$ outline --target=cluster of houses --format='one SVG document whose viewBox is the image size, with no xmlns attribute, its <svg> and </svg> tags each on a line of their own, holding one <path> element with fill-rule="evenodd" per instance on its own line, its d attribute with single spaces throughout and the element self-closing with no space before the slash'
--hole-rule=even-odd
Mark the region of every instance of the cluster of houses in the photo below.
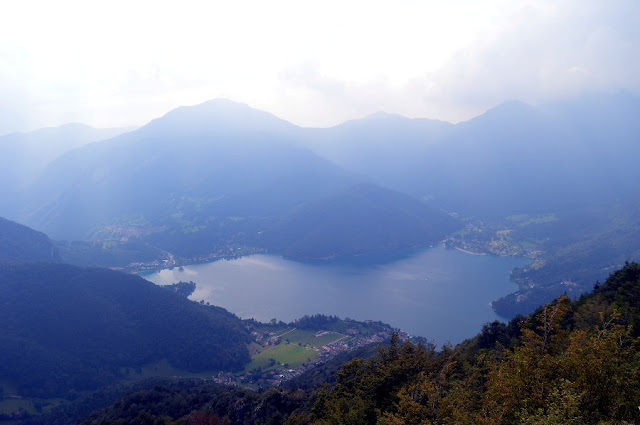
<svg viewBox="0 0 640 425">
<path fill-rule="evenodd" d="M 259 373 L 247 372 L 239 376 L 229 372 L 221 372 L 212 379 L 218 383 L 236 386 L 241 385 L 257 385 L 263 387 L 273 387 L 281 384 L 329 361 L 339 354 L 372 344 L 378 344 L 388 340 L 391 336 L 390 332 L 380 332 L 370 335 L 362 335 L 358 329 L 352 328 L 345 331 L 341 338 L 320 347 L 314 347 L 307 344 L 307 348 L 312 349 L 318 353 L 313 362 L 306 363 L 294 368 L 284 365 Z M 280 344 L 285 334 L 276 335 L 272 332 L 261 333 L 253 331 L 252 336 L 255 341 L 264 346 L 274 346 Z M 398 332 L 400 341 L 405 341 L 409 339 L 409 335 L 404 332 Z M 334 332 L 323 330 L 316 332 L 315 337 L 321 337 Z"/>
</svg>

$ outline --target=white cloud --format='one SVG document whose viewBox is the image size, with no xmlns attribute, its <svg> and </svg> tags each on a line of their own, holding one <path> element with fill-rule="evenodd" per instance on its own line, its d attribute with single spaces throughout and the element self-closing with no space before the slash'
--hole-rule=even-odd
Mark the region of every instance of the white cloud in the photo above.
<svg viewBox="0 0 640 425">
<path fill-rule="evenodd" d="M 480 39 L 475 43 L 460 51 L 441 69 L 426 78 L 429 88 L 424 94 L 431 99 L 445 103 L 462 103 L 483 109 L 509 99 L 518 99 L 534 103 L 570 96 L 586 91 L 610 91 L 624 89 L 640 93 L 640 58 L 634 52 L 640 51 L 640 39 L 636 24 L 630 16 L 640 17 L 640 3 L 633 1 L 592 2 L 586 1 L 559 1 L 550 9 L 524 8 L 511 17 L 497 38 L 490 40 Z"/>
<path fill-rule="evenodd" d="M 226 97 L 266 109 L 302 125 L 328 125 L 378 110 L 457 121 L 472 116 L 506 99 L 517 98 L 534 103 L 587 90 L 629 89 L 640 93 L 638 54 L 640 4 L 635 0 L 482 1 L 462 0 L 444 2 L 429 0 L 318 2 L 293 0 L 283 1 L 114 1 L 101 3 L 70 0 L 51 1 L 23 1 L 4 4 L 0 22 L 0 103 L 5 117 L 0 119 L 0 133 L 77 120 L 100 126 L 139 125 L 177 106 L 198 103 L 213 97 Z"/>
</svg>

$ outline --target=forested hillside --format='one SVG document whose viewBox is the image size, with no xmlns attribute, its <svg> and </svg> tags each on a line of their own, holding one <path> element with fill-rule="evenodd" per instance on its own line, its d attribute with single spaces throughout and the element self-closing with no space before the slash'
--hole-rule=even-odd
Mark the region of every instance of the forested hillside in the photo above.
<svg viewBox="0 0 640 425">
<path fill-rule="evenodd" d="M 238 318 L 219 307 L 201 305 L 155 285 L 139 277 L 105 269 L 83 268 L 60 264 L 40 264 L 0 265 L 0 374 L 3 383 L 17 390 L 17 394 L 42 397 L 67 396 L 70 391 L 93 390 L 129 376 L 129 368 L 136 368 L 165 359 L 173 366 L 186 371 L 231 370 L 240 368 L 250 360 L 247 348 L 247 331 Z"/>
<path fill-rule="evenodd" d="M 461 225 L 455 219 L 424 202 L 398 192 L 363 183 L 324 198 L 301 205 L 285 216 L 274 226 L 266 230 L 258 242 L 271 249 L 275 249 L 290 258 L 299 259 L 325 260 L 351 256 L 377 251 L 388 251 L 438 242 Z"/>
<path fill-rule="evenodd" d="M 497 312 L 504 317 L 512 317 L 517 314 L 529 313 L 539 306 L 564 293 L 575 298 L 585 291 L 589 291 L 595 281 L 603 281 L 610 273 L 623 265 L 628 260 L 640 258 L 640 198 L 608 205 L 563 212 L 555 215 L 555 219 L 520 227 L 512 224 L 510 238 L 523 245 L 527 244 L 537 247 L 542 252 L 531 265 L 514 270 L 511 278 L 521 287 L 518 291 L 492 303 Z"/>
<path fill-rule="evenodd" d="M 21 217 L 28 225 L 46 232 L 55 239 L 89 239 L 137 237 L 171 231 L 173 240 L 188 234 L 213 230 L 226 224 L 228 218 L 248 219 L 281 213 L 296 205 L 347 187 L 355 182 L 351 174 L 308 150 L 290 143 L 291 134 L 299 128 L 270 114 L 232 101 L 215 100 L 194 106 L 178 108 L 136 130 L 108 141 L 94 144 L 69 152 L 50 164 L 37 180 L 24 191 L 27 213 Z"/>
<path fill-rule="evenodd" d="M 61 260 L 58 250 L 50 239 L 43 233 L 39 232 L 17 223 L 5 219 L 0 217 L 0 261 L 4 260 L 13 261 L 27 261 L 56 262 Z"/>
</svg>

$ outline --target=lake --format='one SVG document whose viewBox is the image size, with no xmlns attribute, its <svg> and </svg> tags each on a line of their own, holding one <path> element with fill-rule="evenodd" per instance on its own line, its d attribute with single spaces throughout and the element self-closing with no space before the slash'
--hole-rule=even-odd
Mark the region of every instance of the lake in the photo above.
<svg viewBox="0 0 640 425">
<path fill-rule="evenodd" d="M 528 260 L 520 258 L 472 255 L 439 246 L 414 251 L 409 257 L 384 264 L 373 265 L 362 261 L 321 264 L 300 263 L 274 255 L 253 255 L 231 260 L 223 260 L 146 274 L 142 277 L 160 285 L 181 281 L 196 281 L 197 288 L 190 298 L 194 300 L 204 300 L 227 309 L 242 318 L 253 318 L 265 322 L 274 318 L 288 322 L 303 316 L 320 313 L 361 320 L 380 320 L 411 334 L 422 336 L 439 344 L 447 342 L 457 343 L 478 333 L 484 323 L 499 319 L 490 306 L 492 300 L 517 290 L 517 286 L 510 280 L 510 273 L 513 268 L 527 264 Z"/>
</svg>

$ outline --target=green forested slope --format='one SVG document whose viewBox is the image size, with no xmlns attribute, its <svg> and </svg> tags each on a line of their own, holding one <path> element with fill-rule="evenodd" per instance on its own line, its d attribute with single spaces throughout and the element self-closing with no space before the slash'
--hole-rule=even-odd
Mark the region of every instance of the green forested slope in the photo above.
<svg viewBox="0 0 640 425">
<path fill-rule="evenodd" d="M 239 369 L 250 359 L 246 347 L 247 331 L 237 317 L 220 308 L 198 304 L 158 287 L 139 277 L 103 269 L 83 268 L 60 264 L 0 265 L 0 376 L 22 395 L 65 396 L 68 391 L 94 389 L 123 377 L 123 367 L 134 367 L 164 359 L 176 367 L 191 371 Z"/>
<path fill-rule="evenodd" d="M 520 290 L 493 303 L 498 313 L 504 317 L 512 317 L 516 314 L 529 313 L 539 306 L 564 293 L 572 297 L 576 297 L 592 288 L 594 282 L 605 280 L 610 273 L 619 268 L 627 261 L 640 258 L 640 196 L 634 199 L 591 208 L 558 213 L 555 221 L 528 226 L 531 228 L 516 231 L 522 241 L 542 241 L 540 247 L 544 252 L 540 259 L 531 265 L 514 270 L 511 278 L 520 285 Z"/>
<path fill-rule="evenodd" d="M 0 217 L 0 260 L 17 261 L 30 261 L 53 262 L 60 261 L 60 257 L 57 249 L 49 238 L 43 233 L 34 230 L 27 227 Z"/>
<path fill-rule="evenodd" d="M 376 359 L 367 362 L 355 361 L 346 365 L 338 375 L 338 384 L 330 390 L 321 392 L 315 405 L 316 423 L 373 423 L 377 420 L 391 424 L 438 423 L 483 423 L 502 424 L 525 423 L 564 424 L 637 422 L 640 418 L 637 406 L 640 402 L 640 342 L 632 325 L 637 315 L 636 301 L 640 293 L 640 264 L 629 264 L 591 294 L 572 304 L 565 296 L 539 309 L 535 315 L 519 319 L 519 332 L 503 324 L 488 328 L 474 340 L 467 341 L 454 349 L 446 348 L 440 353 L 420 347 L 391 345 Z M 498 343 L 494 348 L 481 348 L 479 341 L 491 339 L 490 333 L 508 343 L 507 348 Z"/>
<path fill-rule="evenodd" d="M 371 184 L 362 183 L 343 191 L 303 205 L 295 209 L 272 228 L 265 230 L 261 243 L 268 247 L 281 251 L 287 257 L 298 259 L 329 259 L 362 254 L 374 251 L 391 250 L 438 242 L 448 233 L 456 229 L 459 225 L 455 219 L 424 202 L 404 194 Z"/>
</svg>

